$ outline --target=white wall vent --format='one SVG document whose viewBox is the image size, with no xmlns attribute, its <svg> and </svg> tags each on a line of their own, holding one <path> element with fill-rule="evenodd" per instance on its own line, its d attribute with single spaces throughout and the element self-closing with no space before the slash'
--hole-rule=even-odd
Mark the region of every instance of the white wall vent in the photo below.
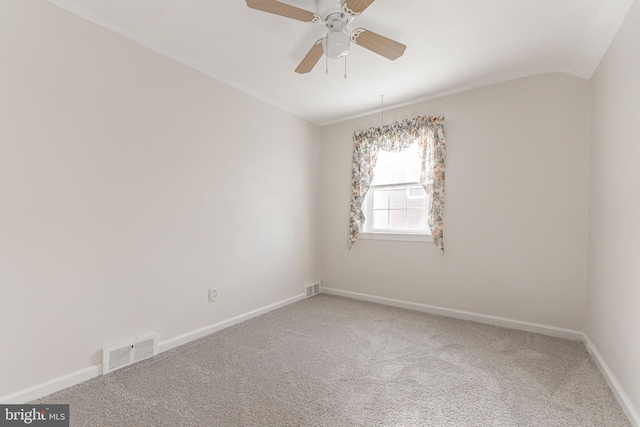
<svg viewBox="0 0 640 427">
<path fill-rule="evenodd" d="M 307 297 L 315 296 L 321 292 L 321 282 L 318 282 L 313 284 L 305 286 L 306 296 Z"/>
<path fill-rule="evenodd" d="M 107 347 L 103 348 L 103 375 L 134 363 L 148 358 L 158 354 L 158 334 L 150 334 L 139 337 Z"/>
</svg>

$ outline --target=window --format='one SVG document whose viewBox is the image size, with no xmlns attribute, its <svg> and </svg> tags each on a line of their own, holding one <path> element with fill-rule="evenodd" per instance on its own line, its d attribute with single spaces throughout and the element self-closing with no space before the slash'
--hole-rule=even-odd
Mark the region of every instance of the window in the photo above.
<svg viewBox="0 0 640 427">
<path fill-rule="evenodd" d="M 365 233 L 395 234 L 408 234 L 425 235 L 430 234 L 427 224 L 426 217 L 428 207 L 426 193 L 420 181 L 421 169 L 421 161 L 418 151 L 418 144 L 413 144 L 403 151 L 398 153 L 380 150 L 374 172 L 374 178 L 369 191 L 363 205 L 363 210 L 366 219 L 364 226 Z"/>
<path fill-rule="evenodd" d="M 420 116 L 413 119 L 355 132 L 353 136 L 353 157 L 351 175 L 351 198 L 349 217 L 348 246 L 351 250 L 358 237 L 391 240 L 432 241 L 444 255 L 443 223 L 444 203 L 445 154 L 444 117 Z M 426 225 L 416 219 L 422 212 L 425 216 Z M 419 158 L 418 150 L 426 151 L 424 158 Z M 385 151 L 401 151 L 396 154 L 385 154 Z M 424 197 L 420 186 L 426 189 L 428 194 Z"/>
</svg>

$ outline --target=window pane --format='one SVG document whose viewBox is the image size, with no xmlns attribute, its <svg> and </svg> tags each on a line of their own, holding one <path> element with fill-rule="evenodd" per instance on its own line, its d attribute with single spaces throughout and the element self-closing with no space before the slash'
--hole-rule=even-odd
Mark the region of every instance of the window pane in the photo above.
<svg viewBox="0 0 640 427">
<path fill-rule="evenodd" d="M 373 185 L 383 185 L 396 184 L 419 181 L 421 170 L 421 162 L 419 157 L 417 144 L 413 144 L 402 152 L 397 153 L 380 150 L 378 154 L 378 159 L 376 164 Z"/>
<path fill-rule="evenodd" d="M 408 197 L 411 198 L 424 198 L 426 194 L 424 187 L 420 186 L 416 186 L 408 189 L 409 192 Z"/>
<path fill-rule="evenodd" d="M 413 230 L 427 230 L 425 215 L 425 209 L 411 209 L 407 211 L 407 223 L 408 229 Z"/>
<path fill-rule="evenodd" d="M 376 229 L 387 229 L 389 225 L 388 222 L 388 210 L 374 210 L 373 215 L 373 228 Z"/>
<path fill-rule="evenodd" d="M 398 190 L 392 190 L 388 191 L 389 195 L 389 209 L 405 209 L 407 205 L 407 189 L 400 189 Z"/>
<path fill-rule="evenodd" d="M 389 213 L 389 228 L 396 230 L 403 230 L 407 228 L 407 219 L 406 210 L 391 210 Z"/>
<path fill-rule="evenodd" d="M 388 209 L 389 205 L 389 196 L 388 191 L 380 190 L 372 190 L 373 204 L 373 209 Z"/>
<path fill-rule="evenodd" d="M 414 165 L 411 166 L 407 172 L 407 177 L 406 182 L 418 182 L 420 181 L 421 173 L 421 166 L 418 162 L 418 164 Z"/>
<path fill-rule="evenodd" d="M 425 205 L 425 200 L 426 199 L 423 198 L 419 199 L 408 199 L 407 202 L 407 207 L 410 209 L 424 209 Z"/>
<path fill-rule="evenodd" d="M 424 209 L 426 204 L 426 194 L 424 194 L 423 193 L 422 197 L 412 197 L 408 198 L 407 203 L 407 207 L 409 208 L 420 209 Z M 423 192 L 424 193 L 424 189 Z"/>
<path fill-rule="evenodd" d="M 366 230 L 376 232 L 414 232 L 423 233 L 429 229 L 426 223 L 425 213 L 427 209 L 427 197 L 424 189 L 419 183 L 421 172 L 421 161 L 419 156 L 417 144 L 413 144 L 402 152 L 398 153 L 379 151 L 374 178 L 371 189 L 367 197 L 366 214 Z"/>
<path fill-rule="evenodd" d="M 407 180 L 407 176 L 408 174 L 406 168 L 395 168 L 390 170 L 389 182 L 392 183 L 399 183 L 408 182 Z"/>
</svg>

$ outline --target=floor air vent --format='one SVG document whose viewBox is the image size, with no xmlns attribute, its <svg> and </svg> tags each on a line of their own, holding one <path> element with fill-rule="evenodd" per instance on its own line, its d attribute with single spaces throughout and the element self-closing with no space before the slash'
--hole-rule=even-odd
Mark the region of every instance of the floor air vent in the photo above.
<svg viewBox="0 0 640 427">
<path fill-rule="evenodd" d="M 314 296 L 320 293 L 321 289 L 321 284 L 322 283 L 318 282 L 317 283 L 306 286 L 306 297 L 309 297 Z"/>
<path fill-rule="evenodd" d="M 151 334 L 134 338 L 128 341 L 104 348 L 103 349 L 103 374 L 105 374 L 153 356 L 158 353 L 158 334 Z"/>
</svg>

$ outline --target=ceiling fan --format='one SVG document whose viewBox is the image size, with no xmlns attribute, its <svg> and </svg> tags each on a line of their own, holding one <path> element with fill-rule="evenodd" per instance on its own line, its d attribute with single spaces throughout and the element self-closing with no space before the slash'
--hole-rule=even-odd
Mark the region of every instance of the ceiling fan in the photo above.
<svg viewBox="0 0 640 427">
<path fill-rule="evenodd" d="M 371 31 L 361 28 L 350 31 L 348 27 L 350 22 L 372 4 L 376 0 L 316 0 L 318 8 L 318 14 L 275 0 L 246 0 L 248 7 L 258 10 L 290 18 L 309 23 L 322 23 L 328 28 L 324 37 L 316 41 L 310 50 L 294 71 L 300 74 L 309 73 L 314 67 L 323 55 L 334 59 L 344 57 L 348 54 L 351 42 L 391 60 L 401 57 L 406 49 L 405 45 Z"/>
</svg>

